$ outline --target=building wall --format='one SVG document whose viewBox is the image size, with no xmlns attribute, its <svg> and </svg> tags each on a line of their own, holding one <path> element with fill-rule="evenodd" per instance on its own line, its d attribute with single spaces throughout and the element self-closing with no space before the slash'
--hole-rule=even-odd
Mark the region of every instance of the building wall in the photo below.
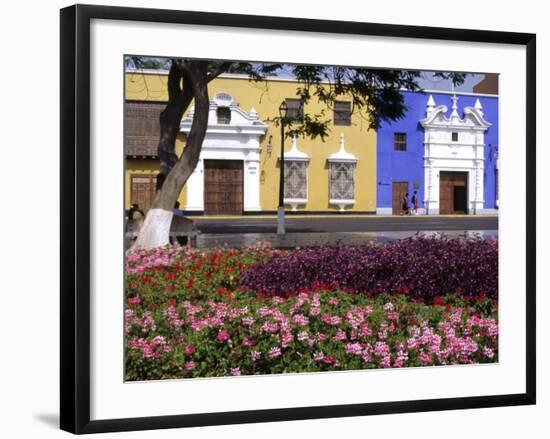
<svg viewBox="0 0 550 439">
<path fill-rule="evenodd" d="M 355 204 L 345 210 L 368 212 L 375 212 L 376 205 L 376 134 L 359 115 L 352 115 L 352 126 L 330 126 L 331 131 L 325 139 L 298 138 L 298 149 L 310 157 L 308 176 L 308 203 L 298 208 L 303 211 L 337 211 L 338 207 L 329 204 L 329 181 L 327 157 L 339 150 L 339 134 L 344 133 L 346 151 L 355 155 L 357 160 L 355 179 Z M 232 95 L 245 111 L 255 108 L 260 119 L 269 125 L 266 135 L 260 139 L 261 152 L 260 159 L 260 204 L 263 211 L 275 211 L 278 203 L 279 171 L 280 129 L 269 122 L 269 119 L 277 117 L 279 104 L 286 98 L 296 98 L 296 83 L 291 81 L 252 82 L 247 79 L 231 77 L 220 77 L 211 82 L 209 86 L 209 94 L 211 98 L 218 92 L 226 92 Z M 162 101 L 167 100 L 166 76 L 157 74 L 126 73 L 126 99 Z M 332 111 L 312 99 L 304 109 L 305 113 L 316 114 L 324 108 L 328 117 L 332 117 Z M 267 145 L 271 136 L 273 148 L 271 153 L 267 153 Z M 291 141 L 287 138 L 285 142 L 285 151 L 290 151 Z"/>
<path fill-rule="evenodd" d="M 431 93 L 437 105 L 446 105 L 450 114 L 452 94 L 433 92 L 427 93 L 403 92 L 408 110 L 403 119 L 393 122 L 383 122 L 377 134 L 377 211 L 381 213 L 391 213 L 392 201 L 392 181 L 408 181 L 410 195 L 415 190 L 413 186 L 414 182 L 419 182 L 418 195 L 422 209 L 425 195 L 424 166 L 424 130 L 419 121 L 426 117 L 426 104 Z M 457 93 L 458 99 L 458 113 L 462 118 L 464 106 L 473 106 L 478 97 L 483 107 L 484 118 L 493 125 L 485 133 L 485 140 L 484 157 L 485 161 L 484 178 L 484 209 L 496 209 L 496 166 L 498 142 L 498 96 L 470 95 Z M 394 135 L 397 132 L 407 133 L 407 151 L 394 151 Z"/>
<path fill-rule="evenodd" d="M 125 208 L 128 209 L 131 205 L 131 175 L 156 175 L 159 171 L 159 161 L 155 159 L 144 158 L 127 158 L 124 176 L 125 200 Z M 176 143 L 176 153 L 180 154 L 184 146 L 184 136 L 178 136 Z M 187 199 L 187 191 L 183 190 L 180 194 L 178 200 L 180 203 L 180 207 L 185 206 Z"/>
</svg>

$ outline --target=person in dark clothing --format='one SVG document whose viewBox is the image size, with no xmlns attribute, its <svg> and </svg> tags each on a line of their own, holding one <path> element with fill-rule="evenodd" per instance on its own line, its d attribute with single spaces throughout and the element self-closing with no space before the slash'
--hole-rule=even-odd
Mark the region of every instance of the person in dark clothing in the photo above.
<svg viewBox="0 0 550 439">
<path fill-rule="evenodd" d="M 402 206 L 402 210 L 403 214 L 408 215 L 410 214 L 409 195 L 408 191 L 403 197 L 401 201 Z"/>
<path fill-rule="evenodd" d="M 139 205 L 134 203 L 131 207 L 128 212 L 128 219 L 131 220 L 137 220 L 145 218 L 145 214 L 144 213 L 139 207 Z"/>
<path fill-rule="evenodd" d="M 413 193 L 412 200 L 411 200 L 413 212 L 414 215 L 418 215 L 419 203 L 416 189 Z"/>
</svg>

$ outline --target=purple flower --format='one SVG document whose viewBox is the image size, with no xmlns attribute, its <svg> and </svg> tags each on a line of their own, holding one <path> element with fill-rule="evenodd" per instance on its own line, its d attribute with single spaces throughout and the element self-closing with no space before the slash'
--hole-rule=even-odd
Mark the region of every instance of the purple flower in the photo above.
<svg viewBox="0 0 550 439">
<path fill-rule="evenodd" d="M 472 298 L 481 297 L 496 298 L 498 293 L 498 241 L 494 240 L 436 237 L 414 237 L 379 245 L 362 245 L 358 246 L 330 245 L 298 249 L 290 253 L 276 254 L 262 262 L 251 265 L 239 278 L 240 285 L 254 291 L 273 291 L 280 296 L 287 296 L 295 292 L 314 289 L 333 289 L 338 288 L 355 292 L 366 293 L 388 292 L 394 294 L 405 294 L 414 299 L 420 299 L 430 302 L 441 294 L 452 293 L 468 294 Z M 314 299 L 310 304 L 310 315 L 316 315 L 321 304 Z M 393 311 L 393 302 L 388 302 L 386 311 Z M 338 299 L 332 297 L 327 303 L 334 305 Z"/>
</svg>

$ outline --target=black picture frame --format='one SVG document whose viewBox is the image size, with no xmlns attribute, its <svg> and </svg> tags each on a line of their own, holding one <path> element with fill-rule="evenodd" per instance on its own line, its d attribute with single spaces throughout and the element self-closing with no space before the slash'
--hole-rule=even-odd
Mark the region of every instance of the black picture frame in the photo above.
<svg viewBox="0 0 550 439">
<path fill-rule="evenodd" d="M 61 62 L 60 66 L 61 118 L 61 221 L 60 362 L 60 428 L 77 434 L 152 429 L 312 419 L 316 418 L 356 416 L 536 404 L 536 340 L 535 336 L 536 276 L 536 172 L 536 34 L 472 30 L 290 18 L 118 7 L 75 5 L 61 10 Z M 90 22 L 94 19 L 118 20 L 299 31 L 472 42 L 499 43 L 526 46 L 526 159 L 527 163 L 526 176 L 526 320 L 525 393 L 438 399 L 291 408 L 217 413 L 188 414 L 120 419 L 90 420 L 90 136 Z"/>
</svg>

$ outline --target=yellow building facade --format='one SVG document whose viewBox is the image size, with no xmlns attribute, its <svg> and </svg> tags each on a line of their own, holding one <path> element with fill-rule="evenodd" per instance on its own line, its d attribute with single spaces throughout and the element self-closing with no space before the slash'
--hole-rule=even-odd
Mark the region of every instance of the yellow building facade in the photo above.
<svg viewBox="0 0 550 439">
<path fill-rule="evenodd" d="M 296 102 L 298 82 L 271 77 L 261 82 L 252 82 L 245 75 L 225 74 L 209 83 L 210 109 L 208 129 L 199 164 L 179 197 L 180 208 L 188 213 L 207 214 L 240 214 L 273 213 L 277 209 L 279 192 L 281 129 L 271 121 L 279 116 L 279 105 L 285 100 L 292 109 Z M 376 212 L 376 131 L 369 129 L 364 115 L 346 111 L 352 105 L 343 97 L 336 112 L 312 98 L 303 108 L 303 113 L 313 115 L 324 111 L 326 117 L 332 119 L 329 134 L 325 139 L 304 137 L 285 138 L 285 203 L 288 209 L 305 213 L 355 212 L 372 213 Z M 167 74 L 162 72 L 127 71 L 125 79 L 126 100 L 125 115 L 125 140 L 126 160 L 125 185 L 126 208 L 135 202 L 146 210 L 154 195 L 155 176 L 159 167 L 155 149 L 159 131 L 158 115 L 167 99 Z M 179 155 L 185 146 L 186 135 L 192 122 L 193 108 L 183 117 L 175 151 Z"/>
</svg>

